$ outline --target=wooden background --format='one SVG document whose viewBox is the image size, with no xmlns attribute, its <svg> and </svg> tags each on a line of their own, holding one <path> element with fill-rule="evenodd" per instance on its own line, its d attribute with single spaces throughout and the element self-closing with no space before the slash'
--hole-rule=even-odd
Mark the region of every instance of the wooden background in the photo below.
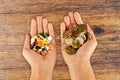
<svg viewBox="0 0 120 80">
<path fill-rule="evenodd" d="M 70 11 L 78 11 L 81 13 L 83 20 L 91 26 L 95 33 L 99 44 L 97 48 L 92 57 L 91 62 L 94 69 L 95 74 L 97 78 L 97 80 L 120 80 L 120 0 L 0 0 L 0 80 L 29 80 L 30 74 L 30 67 L 23 57 L 21 53 L 22 53 L 23 43 L 24 43 L 25 33 L 28 33 L 30 30 L 30 20 L 38 15 L 40 15 L 48 18 L 48 20 L 54 24 L 55 33 L 56 37 L 56 41 L 58 46 L 58 58 L 55 69 L 54 73 L 53 80 L 70 80 L 68 69 L 61 55 L 60 48 L 60 32 L 59 23 L 63 20 L 63 16 L 68 15 L 66 14 Z"/>
</svg>

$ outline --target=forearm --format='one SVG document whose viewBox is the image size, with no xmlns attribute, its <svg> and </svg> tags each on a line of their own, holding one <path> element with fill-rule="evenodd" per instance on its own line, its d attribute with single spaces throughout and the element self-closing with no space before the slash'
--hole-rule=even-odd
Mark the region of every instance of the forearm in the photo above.
<svg viewBox="0 0 120 80">
<path fill-rule="evenodd" d="M 71 80 L 96 80 L 95 77 L 93 70 L 91 66 L 90 61 L 84 61 L 79 64 L 81 65 L 74 65 L 69 67 L 70 74 L 71 78 Z"/>
</svg>

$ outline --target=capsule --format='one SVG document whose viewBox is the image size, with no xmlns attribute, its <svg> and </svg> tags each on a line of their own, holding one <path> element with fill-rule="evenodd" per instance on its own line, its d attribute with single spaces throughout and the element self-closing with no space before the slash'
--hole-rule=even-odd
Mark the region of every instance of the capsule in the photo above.
<svg viewBox="0 0 120 80">
<path fill-rule="evenodd" d="M 46 48 L 42 48 L 42 51 L 46 51 L 47 49 Z"/>
<path fill-rule="evenodd" d="M 48 53 L 41 51 L 40 54 L 44 56 Z"/>
<path fill-rule="evenodd" d="M 42 42 L 38 42 L 37 46 L 42 47 Z"/>
<path fill-rule="evenodd" d="M 49 46 L 46 46 L 46 49 L 49 50 Z"/>
<path fill-rule="evenodd" d="M 46 33 L 43 34 L 44 38 L 48 38 L 49 35 Z"/>
<path fill-rule="evenodd" d="M 33 48 L 36 44 L 37 43 L 33 42 L 30 47 L 32 50 Z"/>
<path fill-rule="evenodd" d="M 43 37 L 42 33 L 38 33 L 38 36 L 42 39 L 44 39 L 44 35 Z"/>
<path fill-rule="evenodd" d="M 31 38 L 31 44 L 35 42 L 35 39 L 33 38 Z"/>
<path fill-rule="evenodd" d="M 34 39 L 37 39 L 38 37 L 37 33 L 35 36 L 34 34 Z"/>
</svg>

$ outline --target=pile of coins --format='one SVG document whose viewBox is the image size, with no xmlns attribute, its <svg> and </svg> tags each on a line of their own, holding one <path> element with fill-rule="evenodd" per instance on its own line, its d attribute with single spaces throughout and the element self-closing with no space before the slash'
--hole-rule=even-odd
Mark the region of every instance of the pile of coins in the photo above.
<svg viewBox="0 0 120 80">
<path fill-rule="evenodd" d="M 53 38 L 46 33 L 37 33 L 39 34 L 35 34 L 31 39 L 31 49 L 38 53 L 39 53 L 44 56 L 46 55 L 49 49 L 49 45 L 52 39 Z"/>
<path fill-rule="evenodd" d="M 76 52 L 79 48 L 81 46 L 90 38 L 89 32 L 88 34 L 87 29 L 87 25 L 85 24 L 79 24 L 81 25 L 77 24 L 72 24 L 68 26 L 68 30 L 66 30 L 63 34 L 64 42 L 66 45 L 66 52 L 69 54 L 75 54 Z"/>
</svg>

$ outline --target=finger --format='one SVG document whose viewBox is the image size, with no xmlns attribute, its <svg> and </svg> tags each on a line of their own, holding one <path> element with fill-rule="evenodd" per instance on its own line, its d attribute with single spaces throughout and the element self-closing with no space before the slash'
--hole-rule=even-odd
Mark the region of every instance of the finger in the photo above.
<svg viewBox="0 0 120 80">
<path fill-rule="evenodd" d="M 37 28 L 36 21 L 37 20 L 33 19 L 31 21 L 31 34 L 32 38 L 37 32 Z"/>
<path fill-rule="evenodd" d="M 52 39 L 52 44 L 55 44 L 55 36 L 53 26 L 51 23 L 48 23 L 48 31 L 50 36 L 52 36 L 53 40 Z"/>
<path fill-rule="evenodd" d="M 38 33 L 43 33 L 42 21 L 42 17 L 40 16 L 38 16 L 36 17 L 37 21 Z"/>
<path fill-rule="evenodd" d="M 79 13 L 80 12 L 75 12 L 74 14 L 75 20 L 77 24 L 83 24 L 83 22 Z"/>
<path fill-rule="evenodd" d="M 30 49 L 30 35 L 28 34 L 26 34 L 25 42 L 24 43 L 24 47 L 22 48 L 26 49 L 24 48 L 29 49 Z"/>
<path fill-rule="evenodd" d="M 48 33 L 48 21 L 45 17 L 42 21 L 43 23 L 43 27 L 44 33 Z"/>
<path fill-rule="evenodd" d="M 68 26 L 70 25 L 70 17 L 69 16 L 65 16 L 64 19 L 64 21 L 67 27 Z"/>
<path fill-rule="evenodd" d="M 93 32 L 88 24 L 87 25 L 87 32 L 91 33 L 90 34 L 90 38 L 96 39 L 95 36 L 94 32 Z"/>
<path fill-rule="evenodd" d="M 65 24 L 63 21 L 62 23 L 60 23 L 61 35 L 61 44 L 63 44 L 63 33 L 64 33 L 66 29 Z"/>
<path fill-rule="evenodd" d="M 73 14 L 73 12 L 69 12 L 68 15 L 69 15 L 71 24 L 75 24 L 74 12 Z"/>
</svg>

